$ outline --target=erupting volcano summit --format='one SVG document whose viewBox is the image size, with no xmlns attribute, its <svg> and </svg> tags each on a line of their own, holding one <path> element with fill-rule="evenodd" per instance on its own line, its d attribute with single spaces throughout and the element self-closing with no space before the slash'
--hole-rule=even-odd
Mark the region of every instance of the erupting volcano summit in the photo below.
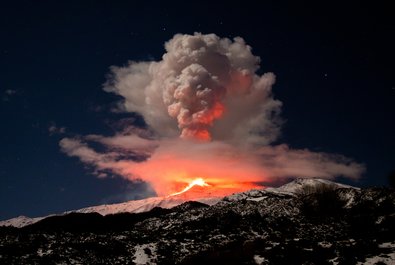
<svg viewBox="0 0 395 265">
<path fill-rule="evenodd" d="M 291 149 L 285 144 L 271 145 L 278 137 L 282 121 L 279 114 L 283 103 L 273 97 L 272 88 L 276 76 L 272 73 L 256 74 L 262 59 L 252 54 L 252 49 L 242 38 L 237 37 L 232 40 L 212 34 L 196 33 L 192 35 L 177 34 L 165 44 L 165 52 L 160 61 L 129 62 L 125 67 L 111 67 L 111 74 L 104 86 L 104 90 L 122 96 L 123 100 L 118 103 L 118 111 L 139 113 L 143 118 L 147 126 L 143 128 L 127 124 L 113 136 L 91 135 L 63 138 L 60 142 L 61 150 L 70 156 L 75 156 L 92 168 L 94 173 L 100 177 L 116 175 L 132 181 L 141 180 L 147 182 L 159 196 L 168 196 L 182 193 L 194 186 L 198 186 L 217 195 L 239 192 L 258 187 L 262 187 L 262 183 L 270 183 L 279 178 L 298 177 L 307 178 L 311 177 L 332 178 L 339 176 L 358 178 L 364 170 L 363 166 L 341 155 L 312 152 L 306 149 L 299 150 Z"/>
</svg>

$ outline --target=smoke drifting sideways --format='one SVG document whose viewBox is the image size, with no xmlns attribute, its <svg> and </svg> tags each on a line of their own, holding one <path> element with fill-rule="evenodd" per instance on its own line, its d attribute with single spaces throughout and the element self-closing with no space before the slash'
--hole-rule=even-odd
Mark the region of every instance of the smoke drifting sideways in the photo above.
<svg viewBox="0 0 395 265">
<path fill-rule="evenodd" d="M 125 129 L 112 136 L 91 135 L 63 138 L 60 142 L 61 150 L 69 156 L 78 157 L 84 164 L 89 165 L 97 176 L 104 177 L 115 174 L 130 180 L 142 180 L 148 182 L 159 195 L 167 195 L 178 191 L 197 178 L 203 178 L 205 182 L 218 188 L 225 188 L 233 187 L 232 191 L 241 191 L 259 186 L 259 183 L 275 182 L 280 178 L 291 178 L 295 177 L 310 178 L 315 177 L 332 179 L 339 176 L 358 179 L 365 169 L 363 165 L 341 155 L 291 149 L 285 144 L 271 145 L 279 136 L 282 122 L 280 115 L 282 102 L 273 98 L 272 87 L 275 82 L 274 73 L 256 74 L 259 68 L 260 58 L 252 54 L 252 50 L 240 36 L 233 39 L 221 38 L 212 33 L 207 35 L 196 33 L 192 35 L 177 34 L 165 44 L 166 52 L 160 61 L 139 62 L 131 61 L 124 67 L 111 66 L 111 72 L 103 90 L 123 96 L 123 100 L 117 103 L 119 110 L 126 112 L 136 112 L 142 115 L 149 129 L 134 128 L 132 124 Z M 93 147 L 99 145 L 103 148 L 100 152 Z"/>
</svg>

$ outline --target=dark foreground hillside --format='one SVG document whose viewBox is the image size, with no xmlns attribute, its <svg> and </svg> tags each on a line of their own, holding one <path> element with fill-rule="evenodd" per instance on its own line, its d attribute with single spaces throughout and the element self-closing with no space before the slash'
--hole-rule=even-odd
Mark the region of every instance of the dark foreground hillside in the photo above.
<svg viewBox="0 0 395 265">
<path fill-rule="evenodd" d="M 169 210 L 156 208 L 149 212 L 140 214 L 119 214 L 104 217 L 98 214 L 75 214 L 47 218 L 35 224 L 20 229 L 7 227 L 0 227 L 0 264 L 395 264 L 395 192 L 385 189 L 369 189 L 335 188 L 328 186 L 317 186 L 303 189 L 296 193 L 257 191 L 251 191 L 240 195 L 230 196 L 212 207 L 199 203 L 189 202 Z"/>
</svg>

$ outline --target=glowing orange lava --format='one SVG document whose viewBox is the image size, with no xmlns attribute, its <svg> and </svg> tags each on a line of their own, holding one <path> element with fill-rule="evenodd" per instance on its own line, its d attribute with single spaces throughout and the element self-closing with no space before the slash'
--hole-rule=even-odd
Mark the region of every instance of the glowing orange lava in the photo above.
<svg viewBox="0 0 395 265">
<path fill-rule="evenodd" d="M 202 198 L 223 197 L 231 194 L 248 190 L 253 189 L 260 189 L 264 187 L 259 185 L 248 182 L 235 182 L 231 180 L 227 180 L 210 178 L 196 178 L 191 181 L 180 191 L 171 193 L 165 197 L 170 197 L 175 196 L 187 201 L 188 200 L 197 200 Z M 183 186 L 179 181 L 178 184 L 174 183 L 176 187 L 180 187 L 178 190 Z"/>
<path fill-rule="evenodd" d="M 189 185 L 185 187 L 182 191 L 173 193 L 169 195 L 168 196 L 168 197 L 172 196 L 179 195 L 186 192 L 196 185 L 202 187 L 207 186 L 211 186 L 205 182 L 202 178 L 198 178 L 189 183 Z"/>
<path fill-rule="evenodd" d="M 266 173 L 260 164 L 259 160 L 254 156 L 242 150 L 237 150 L 230 146 L 217 141 L 209 142 L 201 142 L 186 140 L 168 141 L 164 141 L 151 157 L 142 163 L 126 164 L 127 170 L 125 174 L 136 176 L 149 183 L 158 196 L 165 197 L 174 196 L 187 200 L 195 200 L 200 198 L 223 197 L 234 193 L 263 188 L 261 184 L 267 180 Z"/>
</svg>

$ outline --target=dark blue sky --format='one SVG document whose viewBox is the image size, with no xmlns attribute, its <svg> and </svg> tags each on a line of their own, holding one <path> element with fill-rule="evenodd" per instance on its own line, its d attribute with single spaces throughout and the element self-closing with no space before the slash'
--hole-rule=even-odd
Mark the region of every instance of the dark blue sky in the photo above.
<svg viewBox="0 0 395 265">
<path fill-rule="evenodd" d="M 0 220 L 22 215 L 36 216 L 108 202 L 113 202 L 142 197 L 140 191 L 145 188 L 143 183 L 132 185 L 118 178 L 98 179 L 75 158 L 68 157 L 59 150 L 60 135 L 50 135 L 47 128 L 54 124 L 65 128 L 68 134 L 111 134 L 116 130 L 118 121 L 134 115 L 110 113 L 110 109 L 118 98 L 101 90 L 111 65 L 123 65 L 129 60 L 159 60 L 164 51 L 163 44 L 176 33 L 215 33 L 222 37 L 242 36 L 253 49 L 253 53 L 262 58 L 262 72 L 271 71 L 278 77 L 274 89 L 275 96 L 284 103 L 282 117 L 287 120 L 280 141 L 295 147 L 346 155 L 367 166 L 367 172 L 355 186 L 386 185 L 386 177 L 395 167 L 395 101 L 395 39 L 395 24 L 389 7 L 328 1 L 316 6 L 309 4 L 279 5 L 266 1 L 262 5 L 241 1 L 237 4 L 205 2 L 193 2 L 143 1 L 139 3 L 132 1 L 11 1 L 0 6 L 0 116 L 1 120 L 0 141 Z"/>
</svg>

